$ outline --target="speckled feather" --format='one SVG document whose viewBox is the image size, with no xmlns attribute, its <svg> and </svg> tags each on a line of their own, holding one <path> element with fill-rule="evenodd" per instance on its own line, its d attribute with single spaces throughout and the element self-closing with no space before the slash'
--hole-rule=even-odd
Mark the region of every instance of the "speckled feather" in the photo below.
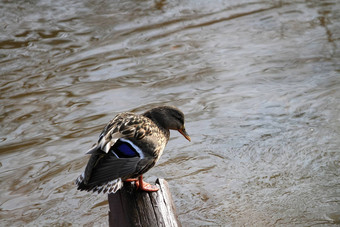
<svg viewBox="0 0 340 227">
<path fill-rule="evenodd" d="M 101 133 L 97 143 L 86 153 L 91 154 L 91 156 L 83 174 L 78 177 L 76 181 L 79 190 L 103 192 L 115 192 L 122 187 L 122 180 L 138 177 L 153 167 L 160 157 L 169 139 L 170 134 L 169 129 L 176 129 L 184 126 L 184 114 L 175 107 L 165 107 L 153 108 L 142 115 L 127 112 L 116 115 L 105 127 Z M 139 157 L 121 158 L 115 156 L 109 151 L 115 147 L 118 140 L 122 141 L 131 145 L 139 153 Z M 176 124 L 170 123 L 173 121 L 180 121 Z"/>
</svg>

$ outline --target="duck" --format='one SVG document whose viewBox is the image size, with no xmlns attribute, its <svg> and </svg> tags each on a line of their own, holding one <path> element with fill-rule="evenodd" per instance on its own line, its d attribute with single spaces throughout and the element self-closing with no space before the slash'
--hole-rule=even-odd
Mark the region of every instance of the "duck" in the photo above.
<svg viewBox="0 0 340 227">
<path fill-rule="evenodd" d="M 143 175 L 154 166 L 161 156 L 170 137 L 170 130 L 176 130 L 190 142 L 191 138 L 186 131 L 184 124 L 184 113 L 176 107 L 172 106 L 158 106 L 147 111 L 142 114 L 136 114 L 132 112 L 125 112 L 117 114 L 104 128 L 100 134 L 97 143 L 86 153 L 91 155 L 83 173 L 76 179 L 77 189 L 83 191 L 102 193 L 115 193 L 123 187 L 123 182 L 134 182 L 137 189 L 149 192 L 156 192 L 159 188 L 156 186 L 143 181 Z"/>
</svg>

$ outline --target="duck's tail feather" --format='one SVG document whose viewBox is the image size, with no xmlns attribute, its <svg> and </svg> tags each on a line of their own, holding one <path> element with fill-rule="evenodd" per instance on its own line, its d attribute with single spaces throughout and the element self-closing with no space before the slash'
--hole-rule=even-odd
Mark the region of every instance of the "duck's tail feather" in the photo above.
<svg viewBox="0 0 340 227">
<path fill-rule="evenodd" d="M 97 192 L 98 194 L 103 193 L 103 194 L 108 193 L 114 193 L 118 191 L 119 189 L 123 187 L 123 183 L 121 179 L 122 178 L 115 179 L 113 180 L 100 185 L 86 184 L 84 182 L 85 177 L 83 172 L 76 180 L 76 185 L 77 183 L 78 187 L 77 189 L 83 191 L 83 190 Z"/>
</svg>

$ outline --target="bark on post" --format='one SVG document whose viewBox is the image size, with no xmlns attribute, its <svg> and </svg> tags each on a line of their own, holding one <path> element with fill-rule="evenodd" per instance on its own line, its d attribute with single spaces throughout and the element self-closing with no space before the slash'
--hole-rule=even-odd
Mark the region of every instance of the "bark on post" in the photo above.
<svg viewBox="0 0 340 227">
<path fill-rule="evenodd" d="M 125 183 L 123 188 L 114 194 L 109 194 L 108 197 L 110 211 L 109 212 L 109 227 L 140 226 L 146 227 L 151 226 L 180 227 L 181 225 L 176 215 L 175 207 L 168 187 L 168 183 L 163 179 L 157 179 L 156 183 L 160 190 L 156 192 L 143 192 L 136 190 L 134 185 L 130 183 Z"/>
</svg>

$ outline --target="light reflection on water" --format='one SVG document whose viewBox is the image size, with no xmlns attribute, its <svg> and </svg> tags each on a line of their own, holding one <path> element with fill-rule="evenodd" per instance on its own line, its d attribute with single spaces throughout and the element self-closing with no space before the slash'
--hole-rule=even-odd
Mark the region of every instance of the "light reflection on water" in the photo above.
<svg viewBox="0 0 340 227">
<path fill-rule="evenodd" d="M 102 127 L 118 112 L 127 111 L 141 112 L 151 107 L 162 104 L 176 105 L 186 113 L 188 131 L 193 139 L 191 144 L 174 132 L 159 164 L 145 176 L 152 180 L 159 176 L 169 181 L 182 226 L 207 225 L 330 225 L 340 225 L 339 172 L 340 99 L 338 12 L 340 6 L 334 1 L 320 2 L 244 1 L 235 3 L 224 1 L 191 1 L 187 2 L 145 1 L 98 2 L 90 1 L 36 1 L 22 3 L 4 2 L 2 10 L 3 32 L 0 36 L 1 92 L 0 176 L 1 194 L 0 215 L 4 225 L 51 225 L 107 224 L 107 207 L 106 197 L 75 191 L 74 180 L 83 169 L 88 159 L 84 153 L 97 138 Z"/>
</svg>

